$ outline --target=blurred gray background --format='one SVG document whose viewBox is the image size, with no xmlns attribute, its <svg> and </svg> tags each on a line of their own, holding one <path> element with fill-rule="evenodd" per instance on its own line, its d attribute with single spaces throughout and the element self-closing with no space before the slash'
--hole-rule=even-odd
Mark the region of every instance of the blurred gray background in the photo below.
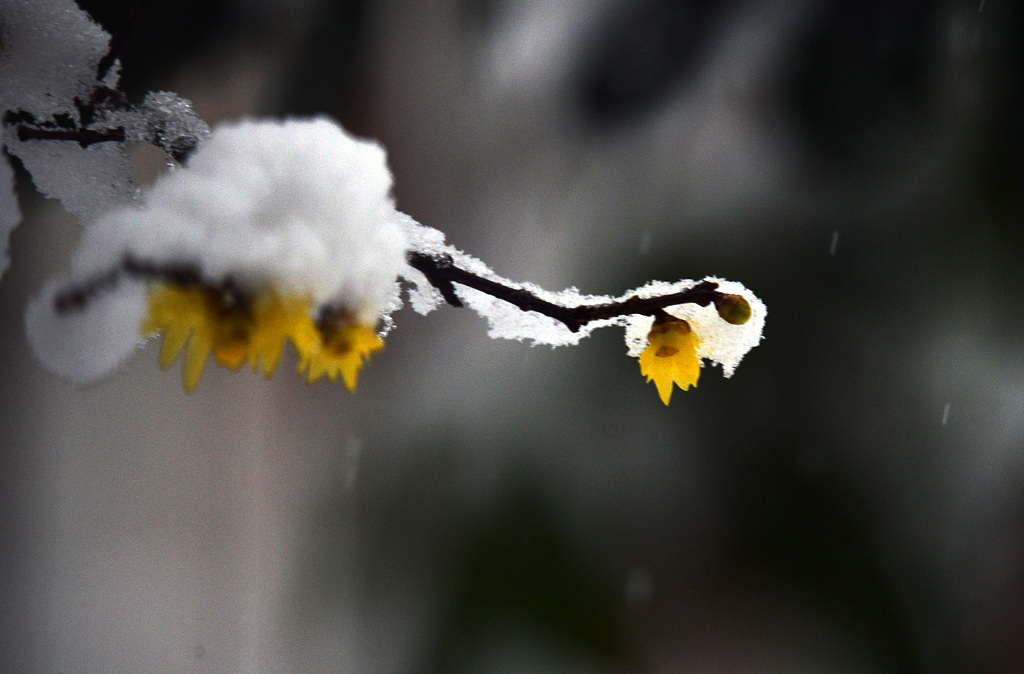
<svg viewBox="0 0 1024 674">
<path fill-rule="evenodd" d="M 305 385 L 288 359 L 274 380 L 211 368 L 192 397 L 182 394 L 179 368 L 160 372 L 152 344 L 104 384 L 76 390 L 33 363 L 23 333 L 24 303 L 49 274 L 65 269 L 78 225 L 18 174 L 25 221 L 12 237 L 12 265 L 0 286 L 0 440 L 1 670 L 15 672 L 894 672 L 1024 672 L 1024 180 L 1024 10 L 1018 2 L 917 0 L 647 0 L 513 1 L 151 0 L 123 52 L 122 88 L 136 101 L 151 89 L 177 91 L 210 123 L 239 117 L 326 114 L 388 147 L 399 208 L 512 279 L 615 295 L 645 282 L 717 275 L 745 283 L 769 308 L 765 338 L 728 381 L 714 368 L 665 408 L 614 330 L 601 331 L 577 347 L 553 350 L 489 340 L 482 318 L 448 307 L 423 318 L 406 309 L 352 396 L 339 385 Z M 134 1 L 80 2 L 111 33 L 124 26 Z M 163 170 L 158 151 L 139 147 L 134 155 L 140 184 Z"/>
</svg>

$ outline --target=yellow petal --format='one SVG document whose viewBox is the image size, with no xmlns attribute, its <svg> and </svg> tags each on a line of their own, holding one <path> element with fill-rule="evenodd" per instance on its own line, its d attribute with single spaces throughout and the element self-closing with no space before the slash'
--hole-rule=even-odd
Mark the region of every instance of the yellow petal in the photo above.
<svg viewBox="0 0 1024 674">
<path fill-rule="evenodd" d="M 308 319 L 310 301 L 295 297 L 283 299 L 273 294 L 256 303 L 255 316 L 255 328 L 252 335 L 249 363 L 254 370 L 258 369 L 269 379 L 279 365 L 283 352 L 284 343 L 290 333 L 294 331 L 296 324 L 304 318 Z"/>
<path fill-rule="evenodd" d="M 232 342 L 228 343 L 218 343 L 213 346 L 213 353 L 216 360 L 219 365 L 232 371 L 236 371 L 245 363 L 249 356 L 250 344 L 239 342 Z"/>
<path fill-rule="evenodd" d="M 162 369 L 168 369 L 184 346 L 191 330 L 183 325 L 171 324 L 164 332 L 159 355 L 159 364 Z"/>
<path fill-rule="evenodd" d="M 666 406 L 669 405 L 673 388 L 673 379 L 669 376 L 661 376 L 655 379 L 656 386 L 660 397 L 662 401 Z"/>
<path fill-rule="evenodd" d="M 354 392 L 357 386 L 359 372 L 362 366 L 362 362 L 357 362 L 353 360 L 349 360 L 341 365 L 341 373 L 345 387 L 349 392 Z"/>
<path fill-rule="evenodd" d="M 199 381 L 204 369 L 206 360 L 212 348 L 211 342 L 208 337 L 196 334 L 191 339 L 183 370 L 183 384 L 187 393 L 193 393 Z"/>
<path fill-rule="evenodd" d="M 322 357 L 323 356 L 311 357 L 307 364 L 307 370 L 306 374 L 308 383 L 312 383 L 320 379 L 326 374 L 327 368 L 326 363 Z"/>
<path fill-rule="evenodd" d="M 273 291 L 227 297 L 217 289 L 198 285 L 185 287 L 155 283 L 149 294 L 149 312 L 139 329 L 146 334 L 163 334 L 159 363 L 164 367 L 168 367 L 187 344 L 187 352 L 183 366 L 183 379 L 186 390 L 191 393 L 197 386 L 207 359 L 211 354 L 219 365 L 235 370 L 246 363 L 269 378 L 280 363 L 285 341 L 290 339 L 298 355 L 298 370 L 311 383 L 325 377 L 335 381 L 340 377 L 349 390 L 355 389 L 360 371 L 372 354 L 383 348 L 383 341 L 370 326 L 347 323 L 344 315 L 338 316 L 331 328 L 320 328 L 311 318 L 311 300 L 298 296 L 282 296 Z"/>
<path fill-rule="evenodd" d="M 250 365 L 254 370 L 257 369 L 257 360 L 259 364 L 259 369 L 266 378 L 271 378 L 278 367 L 283 354 L 284 340 L 283 339 L 254 348 L 253 355 L 250 361 Z"/>
</svg>

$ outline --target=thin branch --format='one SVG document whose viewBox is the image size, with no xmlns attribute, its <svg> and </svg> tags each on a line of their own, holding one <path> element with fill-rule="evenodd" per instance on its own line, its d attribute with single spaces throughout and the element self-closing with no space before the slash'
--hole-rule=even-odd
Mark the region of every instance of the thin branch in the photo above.
<svg viewBox="0 0 1024 674">
<path fill-rule="evenodd" d="M 728 296 L 718 291 L 716 282 L 703 281 L 683 291 L 650 298 L 632 296 L 616 302 L 568 307 L 547 301 L 524 289 L 510 287 L 457 267 L 449 256 L 435 256 L 413 251 L 406 254 L 409 265 L 423 273 L 451 306 L 463 307 L 454 289 L 455 283 L 474 289 L 511 304 L 524 311 L 532 311 L 552 318 L 562 323 L 574 333 L 589 322 L 631 315 L 662 316 L 664 308 L 681 304 L 715 305 Z M 223 293 L 237 293 L 238 287 L 234 279 L 228 277 L 215 284 L 204 279 L 198 265 L 179 263 L 158 263 L 126 255 L 117 268 L 59 292 L 53 301 L 57 314 L 82 310 L 96 295 L 111 290 L 125 277 L 143 280 L 157 280 L 182 286 L 200 286 Z M 336 311 L 344 308 L 327 308 L 326 311 Z"/>
<path fill-rule="evenodd" d="M 718 291 L 718 283 L 703 281 L 683 291 L 657 297 L 642 298 L 635 295 L 616 301 L 593 305 L 564 306 L 544 299 L 525 289 L 505 285 L 456 266 L 451 257 L 411 251 L 407 255 L 408 264 L 422 273 L 450 305 L 459 307 L 463 305 L 455 290 L 454 283 L 473 289 L 509 303 L 523 311 L 532 311 L 559 321 L 574 333 L 590 322 L 630 315 L 665 316 L 664 307 L 682 304 L 716 305 L 722 314 L 722 302 L 730 297 Z M 123 127 L 97 130 L 90 128 L 98 110 L 138 110 L 123 94 L 103 83 L 136 26 L 149 0 L 138 0 L 124 27 L 112 38 L 107 52 L 97 64 L 95 86 L 87 102 L 75 97 L 78 121 L 57 116 L 51 121 L 40 121 L 25 111 L 3 111 L 5 125 L 16 126 L 17 139 L 77 142 L 83 148 L 102 142 L 125 142 L 127 133 Z M 199 286 L 235 297 L 240 296 L 234 280 L 229 276 L 216 284 L 205 282 L 198 266 L 185 264 L 160 264 L 126 255 L 119 266 L 56 295 L 54 302 L 57 313 L 81 310 L 98 294 L 111 290 L 125 277 L 146 280 L 159 280 L 186 286 Z M 181 161 L 197 146 L 197 139 L 185 137 L 167 138 L 163 128 L 155 125 L 148 140 Z M 321 322 L 336 319 L 345 307 L 329 307 L 321 309 Z"/>
<path fill-rule="evenodd" d="M 102 83 L 116 61 L 151 0 L 138 0 L 123 28 L 112 38 L 107 52 L 97 64 L 95 84 L 88 97 L 75 97 L 73 101 L 78 114 L 77 121 L 69 112 L 56 115 L 52 120 L 38 120 L 31 113 L 20 110 L 1 110 L 4 125 L 15 128 L 19 140 L 41 140 L 75 142 L 84 148 L 94 144 L 106 142 L 124 143 L 127 139 L 126 128 L 90 129 L 99 112 L 112 111 L 139 112 L 139 106 L 134 105 L 121 91 Z M 163 126 L 153 126 L 145 141 L 162 149 L 178 162 L 183 162 L 198 145 L 197 139 L 186 136 L 176 136 L 168 138 Z"/>
<path fill-rule="evenodd" d="M 102 131 L 98 131 L 86 128 L 66 129 L 41 128 L 20 124 L 17 128 L 17 137 L 19 141 L 34 140 L 76 141 L 83 148 L 100 142 L 124 142 L 126 138 L 124 127 L 119 127 Z"/>
<path fill-rule="evenodd" d="M 67 289 L 57 294 L 54 300 L 55 313 L 61 314 L 82 310 L 93 297 L 101 292 L 115 288 L 119 282 L 122 274 L 120 269 L 115 269 L 102 276 L 97 277 L 85 284 Z"/>
<path fill-rule="evenodd" d="M 126 255 L 119 266 L 102 275 L 66 289 L 56 295 L 54 301 L 55 312 L 59 314 L 82 310 L 96 295 L 114 289 L 124 276 L 142 280 L 160 280 L 183 286 L 195 286 L 200 285 L 222 291 L 233 289 L 237 286 L 230 277 L 215 287 L 204 282 L 198 266 L 178 263 L 159 264 L 138 259 L 130 255 Z"/>
<path fill-rule="evenodd" d="M 717 283 L 704 281 L 686 290 L 657 297 L 643 298 L 632 296 L 620 301 L 602 304 L 567 307 L 547 301 L 522 288 L 511 288 L 489 279 L 483 278 L 456 266 L 450 256 L 435 256 L 413 251 L 406 256 L 409 265 L 424 274 L 429 282 L 440 291 L 445 300 L 452 306 L 461 307 L 462 303 L 455 293 L 453 284 L 457 283 L 510 303 L 524 311 L 534 311 L 563 323 L 571 332 L 576 332 L 584 325 L 592 321 L 631 315 L 658 315 L 665 307 L 688 303 L 706 307 L 725 296 L 717 290 Z"/>
</svg>

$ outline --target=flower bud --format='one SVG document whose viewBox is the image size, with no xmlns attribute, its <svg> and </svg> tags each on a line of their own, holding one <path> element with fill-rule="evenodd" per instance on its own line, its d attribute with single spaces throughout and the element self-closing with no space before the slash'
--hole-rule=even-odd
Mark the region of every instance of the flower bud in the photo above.
<svg viewBox="0 0 1024 674">
<path fill-rule="evenodd" d="M 741 325 L 747 322 L 751 316 L 751 308 L 749 303 L 744 297 L 734 294 L 722 294 L 715 298 L 715 305 L 720 317 L 730 324 L 735 325 Z"/>
</svg>

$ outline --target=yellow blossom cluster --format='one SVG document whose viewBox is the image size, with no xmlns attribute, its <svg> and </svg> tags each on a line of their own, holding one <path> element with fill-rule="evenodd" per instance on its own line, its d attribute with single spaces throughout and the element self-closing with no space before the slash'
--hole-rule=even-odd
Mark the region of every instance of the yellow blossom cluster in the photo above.
<svg viewBox="0 0 1024 674">
<path fill-rule="evenodd" d="M 246 363 L 269 378 L 278 367 L 286 340 L 290 341 L 299 357 L 298 369 L 311 383 L 325 376 L 335 381 L 340 376 L 350 391 L 355 389 L 359 372 L 371 354 L 383 349 L 383 341 L 371 327 L 347 319 L 343 313 L 335 312 L 331 320 L 315 322 L 312 316 L 312 301 L 308 298 L 267 290 L 253 294 L 244 294 L 232 289 L 216 289 L 201 285 L 183 285 L 158 283 L 151 286 L 148 293 L 148 314 L 139 328 L 144 336 L 164 335 L 159 358 L 161 367 L 168 368 L 183 348 L 188 347 L 183 369 L 184 389 L 190 393 L 196 388 L 209 354 L 223 367 L 236 370 Z"/>
</svg>

